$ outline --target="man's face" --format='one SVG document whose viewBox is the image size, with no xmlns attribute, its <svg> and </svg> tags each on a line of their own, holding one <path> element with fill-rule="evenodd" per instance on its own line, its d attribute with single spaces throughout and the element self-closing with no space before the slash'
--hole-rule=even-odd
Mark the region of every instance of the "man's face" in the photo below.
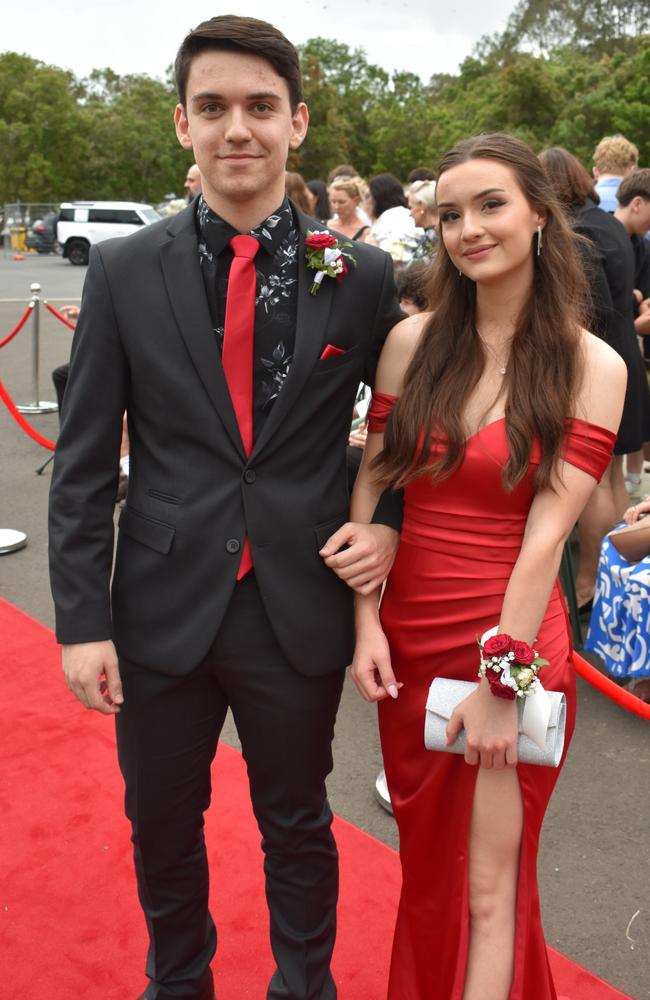
<svg viewBox="0 0 650 1000">
<path fill-rule="evenodd" d="M 184 184 L 184 186 L 189 198 L 192 199 L 201 192 L 201 174 L 198 167 L 195 163 L 188 170 Z"/>
<path fill-rule="evenodd" d="M 631 206 L 633 210 L 630 216 L 634 233 L 640 236 L 644 236 L 650 229 L 650 200 L 638 196 L 632 200 Z"/>
<path fill-rule="evenodd" d="M 306 105 L 300 104 L 294 114 L 291 110 L 287 83 L 264 58 L 246 53 L 209 50 L 197 56 L 191 64 L 187 83 L 186 106 L 178 105 L 175 114 L 177 136 L 183 148 L 192 149 L 201 174 L 204 196 L 210 205 L 218 210 L 226 202 L 263 202 L 266 197 L 280 201 L 284 191 L 284 173 L 288 151 L 299 146 L 306 132 L 308 117 Z"/>
</svg>

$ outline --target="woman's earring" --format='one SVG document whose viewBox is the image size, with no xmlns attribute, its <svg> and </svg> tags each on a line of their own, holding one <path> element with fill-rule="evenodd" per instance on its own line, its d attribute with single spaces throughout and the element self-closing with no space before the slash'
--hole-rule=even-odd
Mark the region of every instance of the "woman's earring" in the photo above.
<svg viewBox="0 0 650 1000">
<path fill-rule="evenodd" d="M 537 228 L 537 254 L 538 258 L 541 254 L 542 248 L 542 228 L 540 224 Z"/>
<path fill-rule="evenodd" d="M 461 277 L 463 276 L 463 272 L 459 269 L 458 268 L 458 273 L 459 277 Z"/>
</svg>

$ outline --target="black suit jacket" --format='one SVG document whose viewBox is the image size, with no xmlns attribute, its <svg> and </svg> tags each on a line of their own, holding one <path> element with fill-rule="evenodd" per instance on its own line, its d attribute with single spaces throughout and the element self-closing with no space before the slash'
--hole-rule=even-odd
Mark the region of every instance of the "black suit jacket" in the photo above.
<svg viewBox="0 0 650 1000">
<path fill-rule="evenodd" d="M 616 350 L 626 363 L 628 370 L 628 379 L 624 408 L 614 454 L 624 454 L 637 451 L 650 436 L 650 400 L 644 362 L 639 348 L 634 325 L 634 298 L 633 294 L 635 269 L 634 251 L 628 234 L 618 219 L 596 206 L 590 198 L 574 209 L 574 224 L 577 231 L 591 241 L 591 259 L 587 261 L 587 272 L 590 282 L 593 305 L 593 331 L 601 336 Z"/>
<path fill-rule="evenodd" d="M 187 672 L 202 660 L 217 631 L 232 595 L 245 534 L 250 537 L 257 580 L 270 621 L 289 662 L 303 674 L 319 674 L 344 667 L 351 659 L 353 634 L 351 590 L 324 566 L 318 551 L 329 535 L 347 520 L 346 447 L 355 392 L 360 379 L 372 383 L 380 349 L 390 328 L 400 319 L 390 257 L 370 246 L 354 244 L 356 264 L 341 283 L 326 278 L 316 296 L 309 294 L 314 271 L 308 270 L 301 241 L 295 353 L 289 376 L 247 460 L 242 445 L 210 319 L 198 257 L 193 206 L 130 237 L 93 247 L 76 332 L 53 474 L 50 510 L 50 564 L 59 642 L 72 643 L 114 638 L 120 656 L 173 673 Z M 113 519 L 122 414 L 127 410 L 130 438 L 129 498 L 120 518 L 112 591 L 109 595 L 113 549 Z M 302 234 L 320 224 L 297 211 Z M 345 352 L 320 361 L 327 343 Z"/>
</svg>

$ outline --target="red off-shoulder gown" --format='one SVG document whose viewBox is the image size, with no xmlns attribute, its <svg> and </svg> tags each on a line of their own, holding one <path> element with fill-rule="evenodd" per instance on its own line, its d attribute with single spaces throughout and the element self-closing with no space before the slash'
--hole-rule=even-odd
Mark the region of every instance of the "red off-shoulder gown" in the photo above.
<svg viewBox="0 0 650 1000">
<path fill-rule="evenodd" d="M 399 830 L 403 883 L 393 947 L 388 1000 L 462 1000 L 468 944 L 468 834 L 477 769 L 466 764 L 462 755 L 425 751 L 423 737 L 426 695 L 434 676 L 476 680 L 478 664 L 476 638 L 499 621 L 505 591 L 522 543 L 526 520 L 534 495 L 532 480 L 540 449 L 534 444 L 527 476 L 511 494 L 502 489 L 501 472 L 509 454 L 504 419 L 489 424 L 468 439 L 462 464 L 447 480 L 435 486 L 428 477 L 421 477 L 405 488 L 404 518 L 399 549 L 382 601 L 381 618 L 389 643 L 395 675 L 404 685 L 396 702 L 388 699 L 379 704 L 380 733 L 389 790 Z M 509 1000 L 556 1000 L 542 930 L 536 874 L 538 839 L 545 811 L 560 769 L 521 764 L 517 765 L 524 810 L 517 902 L 514 974 Z M 550 663 L 540 676 L 547 690 L 563 690 L 568 701 L 565 754 L 575 723 L 575 680 L 570 657 L 571 643 L 564 601 L 556 582 L 535 645 Z M 567 422 L 563 458 L 599 480 L 609 461 L 616 435 L 576 418 Z M 369 431 L 383 431 L 395 398 L 376 392 L 369 416 Z"/>
</svg>

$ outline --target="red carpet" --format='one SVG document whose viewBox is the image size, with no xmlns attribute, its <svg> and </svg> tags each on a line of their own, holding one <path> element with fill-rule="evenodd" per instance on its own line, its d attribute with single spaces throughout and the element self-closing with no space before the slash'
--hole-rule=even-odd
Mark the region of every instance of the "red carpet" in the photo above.
<svg viewBox="0 0 650 1000">
<path fill-rule="evenodd" d="M 131 872 L 129 832 L 121 811 L 121 782 L 115 758 L 112 721 L 84 711 L 67 691 L 60 674 L 58 650 L 49 631 L 7 603 L 0 600 L 0 680 L 3 708 L 0 740 L 0 997 L 20 1000 L 134 1000 L 142 988 L 145 935 Z M 249 807 L 243 762 L 239 754 L 222 743 L 215 762 L 214 789 L 219 808 L 210 811 L 206 828 L 212 868 L 213 908 L 220 931 L 219 960 L 214 964 L 220 1000 L 261 1000 L 272 968 L 263 891 L 259 836 Z M 384 997 L 399 879 L 396 853 L 341 819 L 335 822 L 341 857 L 341 896 L 339 931 L 334 967 L 341 1000 L 380 1000 Z M 622 994 L 558 954 L 550 952 L 559 992 L 574 1000 L 626 1000 Z"/>
</svg>

